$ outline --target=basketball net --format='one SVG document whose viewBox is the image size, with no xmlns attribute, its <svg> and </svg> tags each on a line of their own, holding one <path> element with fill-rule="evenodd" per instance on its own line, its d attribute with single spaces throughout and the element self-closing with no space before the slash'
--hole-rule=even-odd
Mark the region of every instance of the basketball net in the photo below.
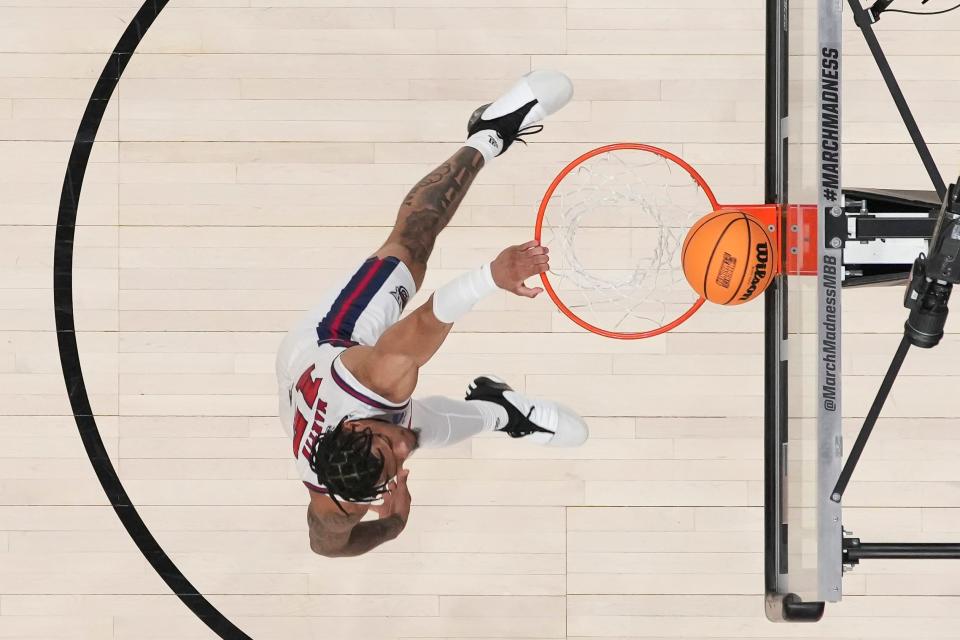
<svg viewBox="0 0 960 640">
<path fill-rule="evenodd" d="M 573 161 L 554 182 L 542 201 L 536 237 L 550 249 L 551 268 L 542 280 L 559 308 L 574 321 L 596 333 L 619 338 L 643 338 L 662 333 L 680 324 L 703 303 L 685 280 L 681 264 L 681 251 L 687 230 L 702 216 L 720 207 L 700 176 L 681 160 L 664 151 L 644 145 L 622 144 L 599 148 Z"/>
</svg>

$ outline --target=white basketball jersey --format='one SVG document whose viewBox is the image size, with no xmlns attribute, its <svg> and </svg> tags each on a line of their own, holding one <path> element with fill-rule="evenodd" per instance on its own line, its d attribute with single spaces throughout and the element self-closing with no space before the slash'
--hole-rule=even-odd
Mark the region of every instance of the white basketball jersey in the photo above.
<svg viewBox="0 0 960 640">
<path fill-rule="evenodd" d="M 397 257 L 375 258 L 368 259 L 355 271 L 325 293 L 320 301 L 284 339 L 277 354 L 277 375 L 280 400 L 279 417 L 291 440 L 299 478 L 313 491 L 326 492 L 310 467 L 309 454 L 317 438 L 328 430 L 336 428 L 343 420 L 381 419 L 410 429 L 410 402 L 392 403 L 359 383 L 338 358 L 346 349 L 356 345 L 372 346 L 387 329 L 397 322 L 409 299 L 416 291 L 414 279 L 408 268 Z"/>
<path fill-rule="evenodd" d="M 300 371 L 299 378 L 290 381 L 289 387 L 280 389 L 280 419 L 292 442 L 292 448 L 299 476 L 306 486 L 313 491 L 326 493 L 326 489 L 318 483 L 317 475 L 310 469 L 310 453 L 317 438 L 327 431 L 336 428 L 343 420 L 372 419 L 384 420 L 399 426 L 410 428 L 410 400 L 400 404 L 392 403 L 361 385 L 341 362 L 339 356 L 347 349 L 345 344 L 325 343 L 318 346 L 311 345 L 298 353 L 291 371 Z"/>
</svg>

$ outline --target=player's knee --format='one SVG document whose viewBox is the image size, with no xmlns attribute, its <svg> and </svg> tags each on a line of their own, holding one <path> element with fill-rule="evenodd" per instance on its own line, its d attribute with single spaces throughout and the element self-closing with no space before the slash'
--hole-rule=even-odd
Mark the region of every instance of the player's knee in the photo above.
<svg viewBox="0 0 960 640">
<path fill-rule="evenodd" d="M 416 260 L 409 250 L 400 244 L 388 241 L 372 255 L 375 257 L 383 259 L 392 257 L 398 259 L 406 266 L 413 278 L 417 291 L 421 288 L 426 273 L 427 265 L 425 261 Z"/>
</svg>

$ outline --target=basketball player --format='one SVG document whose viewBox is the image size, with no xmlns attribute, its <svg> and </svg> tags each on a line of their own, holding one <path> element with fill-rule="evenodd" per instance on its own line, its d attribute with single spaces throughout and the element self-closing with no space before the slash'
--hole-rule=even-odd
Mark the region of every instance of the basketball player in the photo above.
<svg viewBox="0 0 960 640">
<path fill-rule="evenodd" d="M 495 377 L 479 377 L 470 385 L 464 401 L 440 397 L 412 399 L 420 369 L 436 353 L 456 321 L 482 299 L 499 288 L 532 299 L 543 290 L 527 287 L 523 281 L 548 269 L 548 250 L 534 241 L 505 249 L 494 260 L 439 287 L 433 296 L 401 321 L 400 314 L 421 283 L 437 236 L 451 219 L 479 171 L 523 136 L 542 130 L 537 123 L 564 106 L 572 96 L 572 83 L 559 72 L 539 71 L 527 74 L 500 99 L 475 111 L 468 123 L 468 139 L 461 149 L 412 188 L 400 207 L 396 225 L 384 244 L 353 273 L 330 291 L 300 325 L 288 334 L 280 349 L 277 361 L 281 422 L 290 435 L 298 473 L 309 491 L 308 521 L 311 550 L 329 557 L 358 556 L 399 535 L 407 521 L 411 501 L 404 462 L 419 447 L 445 447 L 490 430 L 552 446 L 580 446 L 589 433 L 583 420 L 567 408 L 553 402 L 526 397 Z M 360 522 L 369 509 L 378 514 L 378 519 Z"/>
</svg>

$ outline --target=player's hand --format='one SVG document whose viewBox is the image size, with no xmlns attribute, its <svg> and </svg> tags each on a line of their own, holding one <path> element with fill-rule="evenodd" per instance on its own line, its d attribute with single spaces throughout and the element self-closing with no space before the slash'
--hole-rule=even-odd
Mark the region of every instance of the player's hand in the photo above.
<svg viewBox="0 0 960 640">
<path fill-rule="evenodd" d="M 544 291 L 538 287 L 531 288 L 526 286 L 525 280 L 548 270 L 549 264 L 548 248 L 541 246 L 538 241 L 533 240 L 524 244 L 508 247 L 491 263 L 491 273 L 495 282 L 500 288 L 520 296 L 534 298 Z"/>
<path fill-rule="evenodd" d="M 400 469 L 395 479 L 388 484 L 388 492 L 384 496 L 383 505 L 373 505 L 369 508 L 379 514 L 380 519 L 398 516 L 405 525 L 409 516 L 411 497 L 407 484 L 407 478 L 410 470 Z"/>
</svg>

